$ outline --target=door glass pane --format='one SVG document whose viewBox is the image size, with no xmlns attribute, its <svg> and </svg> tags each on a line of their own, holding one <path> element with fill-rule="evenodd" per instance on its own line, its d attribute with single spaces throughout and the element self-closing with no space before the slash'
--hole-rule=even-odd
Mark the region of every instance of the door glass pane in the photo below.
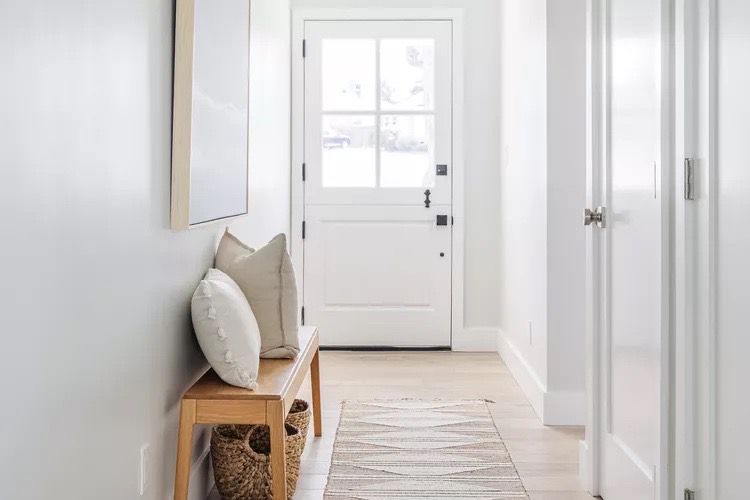
<svg viewBox="0 0 750 500">
<path fill-rule="evenodd" d="M 375 116 L 339 115 L 328 115 L 323 117 L 322 130 L 322 186 L 327 187 L 374 187 L 376 178 L 375 137 Z"/>
<path fill-rule="evenodd" d="M 434 39 L 383 39 L 380 46 L 381 98 L 381 110 L 432 110 L 434 105 L 434 92 L 435 86 L 434 67 Z"/>
<path fill-rule="evenodd" d="M 380 145 L 381 154 L 380 185 L 384 187 L 434 187 L 435 168 L 434 163 L 434 117 L 425 115 L 382 115 L 381 120 Z"/>
<path fill-rule="evenodd" d="M 375 110 L 375 86 L 376 82 L 375 69 L 376 41 L 371 39 L 323 39 L 322 44 L 322 102 L 323 110 L 332 111 L 350 111 Z"/>
</svg>

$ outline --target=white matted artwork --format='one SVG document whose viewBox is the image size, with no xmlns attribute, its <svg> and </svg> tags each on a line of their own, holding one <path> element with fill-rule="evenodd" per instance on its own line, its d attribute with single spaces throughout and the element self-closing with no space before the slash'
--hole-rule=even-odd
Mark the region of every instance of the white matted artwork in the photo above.
<svg viewBox="0 0 750 500">
<path fill-rule="evenodd" d="M 250 24 L 250 0 L 177 0 L 176 7 L 171 210 L 171 225 L 173 229 L 184 229 L 246 214 L 248 210 L 249 50 Z"/>
</svg>

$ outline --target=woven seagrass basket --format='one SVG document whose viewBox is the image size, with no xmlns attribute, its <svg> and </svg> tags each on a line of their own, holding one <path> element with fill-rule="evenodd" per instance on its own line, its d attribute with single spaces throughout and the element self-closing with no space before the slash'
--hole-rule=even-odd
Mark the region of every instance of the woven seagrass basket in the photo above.
<svg viewBox="0 0 750 500">
<path fill-rule="evenodd" d="M 263 425 L 220 425 L 214 427 L 211 440 L 211 455 L 217 489 L 224 500 L 261 500 L 272 499 L 272 474 L 270 458 L 270 432 L 268 427 Z M 286 423 L 286 468 L 287 494 L 290 499 L 295 491 L 299 474 L 300 458 L 305 444 L 299 429 L 292 425 Z"/>
<path fill-rule="evenodd" d="M 303 443 L 306 442 L 311 416 L 311 411 L 308 402 L 300 399 L 295 399 L 286 418 L 286 423 L 290 424 L 299 429 L 302 436 Z"/>
</svg>

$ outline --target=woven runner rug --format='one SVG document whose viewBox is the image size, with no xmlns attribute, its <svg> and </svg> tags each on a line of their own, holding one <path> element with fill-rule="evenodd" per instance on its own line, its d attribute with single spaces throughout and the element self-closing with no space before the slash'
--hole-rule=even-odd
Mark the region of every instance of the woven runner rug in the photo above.
<svg viewBox="0 0 750 500">
<path fill-rule="evenodd" d="M 529 499 L 506 448 L 495 426 L 485 401 L 375 400 L 343 403 L 340 425 L 335 440 L 331 466 L 324 499 L 381 500 L 385 499 L 414 500 L 450 499 L 457 500 L 486 500 Z"/>
</svg>

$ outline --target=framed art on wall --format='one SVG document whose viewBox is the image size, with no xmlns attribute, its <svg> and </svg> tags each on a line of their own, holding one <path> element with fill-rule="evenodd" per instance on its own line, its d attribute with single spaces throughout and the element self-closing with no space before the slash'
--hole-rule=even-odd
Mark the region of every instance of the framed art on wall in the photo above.
<svg viewBox="0 0 750 500">
<path fill-rule="evenodd" d="M 185 229 L 247 214 L 248 208 L 249 52 L 250 20 L 250 0 L 177 0 L 176 6 L 171 208 L 171 225 L 173 229 Z"/>
</svg>

